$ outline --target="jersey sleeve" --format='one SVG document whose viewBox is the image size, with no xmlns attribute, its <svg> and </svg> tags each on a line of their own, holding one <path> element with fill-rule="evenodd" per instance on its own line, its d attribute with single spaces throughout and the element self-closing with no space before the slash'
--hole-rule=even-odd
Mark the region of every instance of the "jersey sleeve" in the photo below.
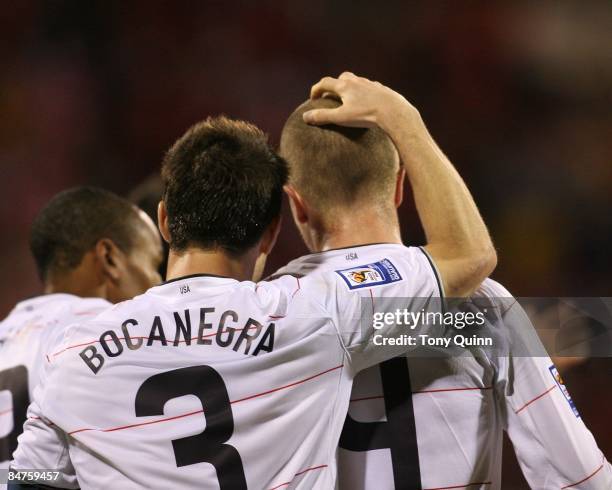
<svg viewBox="0 0 612 490">
<path fill-rule="evenodd" d="M 330 291 L 325 307 L 330 314 L 354 370 L 359 371 L 416 348 L 416 343 L 410 343 L 407 337 L 414 337 L 419 334 L 438 335 L 445 334 L 441 326 L 411 321 L 403 312 L 423 313 L 442 310 L 442 301 L 440 284 L 432 262 L 423 248 L 407 247 L 364 265 L 336 270 L 325 275 Z M 399 309 L 400 316 L 395 315 Z"/>
<path fill-rule="evenodd" d="M 598 447 L 593 436 L 584 423 L 560 375 L 549 357 L 545 356 L 518 357 L 512 355 L 512 350 L 509 356 L 500 359 L 499 374 L 496 386 L 506 429 L 512 443 L 523 473 L 531 488 L 537 489 L 560 488 L 600 489 L 612 487 L 612 468 Z M 529 319 L 519 304 L 515 302 L 512 307 L 504 316 L 504 323 L 513 336 L 528 336 L 531 344 L 540 342 Z"/>
<path fill-rule="evenodd" d="M 53 482 L 54 486 L 67 489 L 75 489 L 79 488 L 75 472 L 69 456 L 67 436 L 49 420 L 44 417 L 36 400 L 36 394 L 40 387 L 35 392 L 35 398 L 28 408 L 28 417 L 24 425 L 24 431 L 18 438 L 18 446 L 13 456 L 13 460 L 10 464 L 10 468 L 14 470 L 36 470 L 57 471 L 59 475 L 58 479 Z M 42 481 L 39 483 L 48 483 Z"/>
<path fill-rule="evenodd" d="M 55 365 L 48 361 L 42 360 L 38 372 L 39 382 L 34 390 L 32 400 L 28 408 L 27 416 L 22 433 L 18 438 L 18 446 L 14 453 L 10 467 L 15 470 L 49 470 L 59 472 L 59 478 L 52 483 L 57 487 L 67 489 L 75 489 L 79 488 L 75 470 L 70 459 L 68 436 L 49 419 L 45 416 L 44 403 L 50 383 L 49 376 Z M 45 352 L 54 352 L 62 345 L 69 331 L 77 325 L 56 330 L 46 338 L 45 347 Z M 62 392 L 55 387 L 55 393 Z M 42 484 L 49 484 L 43 480 Z"/>
</svg>

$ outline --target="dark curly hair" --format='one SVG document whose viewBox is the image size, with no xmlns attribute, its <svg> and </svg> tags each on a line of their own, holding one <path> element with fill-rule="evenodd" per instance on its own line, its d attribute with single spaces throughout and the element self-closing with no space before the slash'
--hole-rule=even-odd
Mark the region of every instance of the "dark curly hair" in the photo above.
<svg viewBox="0 0 612 490">
<path fill-rule="evenodd" d="M 256 244 L 269 224 L 280 215 L 283 187 L 288 177 L 287 164 L 270 148 L 266 135 L 253 124 L 224 117 L 213 117 L 194 125 L 178 140 L 166 154 L 162 167 L 162 177 L 165 185 L 164 200 L 167 210 L 171 249 L 181 251 L 191 246 L 207 249 L 221 249 L 232 254 L 241 255 Z"/>
</svg>

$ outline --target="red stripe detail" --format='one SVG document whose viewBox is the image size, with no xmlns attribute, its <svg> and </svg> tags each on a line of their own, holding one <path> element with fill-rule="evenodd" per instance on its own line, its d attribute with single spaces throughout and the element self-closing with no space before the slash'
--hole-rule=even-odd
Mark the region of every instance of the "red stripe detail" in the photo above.
<svg viewBox="0 0 612 490">
<path fill-rule="evenodd" d="M 58 356 L 68 350 L 75 348 L 94 344 L 100 342 L 100 339 L 89 342 L 77 344 L 69 346 L 51 355 L 54 357 Z M 150 338 L 147 336 L 130 336 L 129 339 L 132 340 L 136 339 L 136 340 L 140 339 L 144 340 Z M 201 336 L 204 338 L 211 337 L 217 335 L 217 332 Z M 187 339 L 183 339 L 178 341 L 178 343 L 186 343 Z M 244 328 L 235 328 L 234 331 L 240 331 L 244 330 Z M 199 337 L 192 337 L 190 341 L 198 340 Z M 126 337 L 118 337 L 119 340 L 126 340 Z M 174 344 L 174 340 L 169 340 L 168 343 Z M 257 327 L 253 326 L 249 329 L 254 329 Z M 223 330 L 222 333 L 226 333 Z M 228 328 L 233 328 L 231 327 L 225 327 Z"/>
<path fill-rule="evenodd" d="M 300 384 L 318 377 L 343 367 L 343 363 L 341 365 L 334 367 L 320 373 L 290 384 L 286 385 L 264 392 L 254 395 L 249 396 L 241 399 L 230 402 L 231 403 L 237 403 L 254 398 L 268 394 Z"/>
<path fill-rule="evenodd" d="M 32 416 L 27 418 L 29 419 L 27 420 L 42 420 L 42 418 L 37 416 Z M 46 424 L 51 427 L 55 426 L 55 424 L 53 422 L 49 421 L 45 421 Z"/>
<path fill-rule="evenodd" d="M 485 390 L 489 390 L 493 387 L 468 387 L 464 388 L 459 388 L 437 389 L 418 391 L 411 392 L 413 394 L 423 394 L 430 393 L 447 392 L 466 391 Z M 384 398 L 384 395 L 379 395 L 375 396 L 371 396 L 351 399 L 350 402 L 357 402 L 367 400 L 376 399 L 380 399 Z"/>
<path fill-rule="evenodd" d="M 67 347 L 51 355 L 55 357 L 70 349 L 74 348 L 93 344 L 99 342 L 99 340 L 95 340 L 90 342 L 85 343 L 77 344 Z"/>
<path fill-rule="evenodd" d="M 9 413 L 12 413 L 13 411 L 12 407 L 11 409 L 7 409 L 7 410 L 0 411 L 0 416 L 5 415 Z"/>
<path fill-rule="evenodd" d="M 544 392 L 531 400 L 522 406 L 522 407 L 515 411 L 515 415 L 519 413 L 531 404 L 549 393 L 558 385 L 555 384 L 548 389 Z"/>
<path fill-rule="evenodd" d="M 149 425 L 161 422 L 169 421 L 177 419 L 183 418 L 197 414 L 203 413 L 205 411 L 203 409 L 201 410 L 195 411 L 184 414 L 179 415 L 157 420 L 146 422 L 121 426 L 113 428 L 107 429 L 102 430 L 102 432 L 112 432 L 131 428 Z M 72 435 L 81 432 L 95 430 L 86 428 L 70 432 L 69 435 Z"/>
<path fill-rule="evenodd" d="M 89 431 L 112 432 L 131 428 L 149 425 L 169 421 L 186 417 L 202 413 L 204 413 L 203 409 L 179 415 L 151 421 L 133 424 L 107 429 L 102 429 L 84 428 L 69 432 L 68 435 L 73 435 L 77 433 Z M 298 385 L 343 367 L 344 364 L 340 365 L 296 382 L 263 392 L 240 399 L 229 402 L 233 404 L 259 397 L 291 387 Z"/>
<path fill-rule="evenodd" d="M 598 473 L 604 466 L 604 465 L 603 461 L 602 464 L 592 473 L 585 478 L 575 483 L 562 487 L 562 489 L 561 490 L 569 488 L 574 487 L 588 480 Z"/>
<path fill-rule="evenodd" d="M 452 486 L 440 487 L 425 489 L 423 490 L 448 490 L 455 489 L 466 488 L 470 486 L 481 485 L 490 485 L 493 483 L 489 481 L 486 482 L 477 482 L 465 484 L 464 485 Z"/>
<path fill-rule="evenodd" d="M 281 319 L 286 317 L 284 316 L 279 316 L 269 315 L 268 318 L 271 319 L 276 320 Z"/>
<path fill-rule="evenodd" d="M 282 487 L 290 485 L 295 477 L 299 476 L 307 472 L 320 469 L 326 468 L 328 465 L 321 465 L 319 466 L 311 467 L 301 471 L 295 474 L 294 477 L 291 481 L 283 483 L 269 489 L 270 490 L 276 490 Z"/>
</svg>

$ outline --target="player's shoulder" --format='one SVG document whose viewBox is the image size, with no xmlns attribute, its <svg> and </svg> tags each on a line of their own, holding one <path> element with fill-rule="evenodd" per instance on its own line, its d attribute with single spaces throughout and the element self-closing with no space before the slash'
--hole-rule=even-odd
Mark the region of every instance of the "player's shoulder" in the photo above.
<svg viewBox="0 0 612 490">
<path fill-rule="evenodd" d="M 492 298 L 511 298 L 514 296 L 509 292 L 507 288 L 498 282 L 490 278 L 486 278 L 479 287 L 473 295 Z"/>
<path fill-rule="evenodd" d="M 509 311 L 517 304 L 517 302 L 513 295 L 500 283 L 490 278 L 486 278 L 472 295 L 471 300 L 482 307 L 495 308 L 502 317 L 504 315 Z"/>
<path fill-rule="evenodd" d="M 145 293 L 132 298 L 115 304 L 108 304 L 108 307 L 99 312 L 99 314 L 93 316 L 85 319 L 85 323 L 89 325 L 113 323 L 124 320 L 130 317 L 150 310 L 154 302 L 150 296 Z"/>
<path fill-rule="evenodd" d="M 316 311 L 321 312 L 326 310 L 325 303 L 330 294 L 329 281 L 325 280 L 325 275 L 317 274 L 304 275 L 300 274 L 284 274 L 280 273 L 257 283 L 254 289 L 258 303 L 265 309 L 273 312 L 272 316 L 284 317 L 290 314 L 297 314 Z"/>
<path fill-rule="evenodd" d="M 416 263 L 425 258 L 426 252 L 420 247 L 409 247 L 402 244 L 388 243 L 379 243 L 332 249 L 302 256 L 293 260 L 273 274 L 272 278 L 286 274 L 302 276 L 318 272 L 355 267 L 360 267 L 373 262 L 377 262 L 385 259 L 398 261 L 404 267 Z"/>
<path fill-rule="evenodd" d="M 18 303 L 0 325 L 0 335 L 6 337 L 14 334 L 24 329 L 34 329 L 38 332 L 46 332 L 50 330 L 65 326 L 75 321 L 81 317 L 90 317 L 99 313 L 110 306 L 108 302 L 99 298 L 82 298 L 74 295 L 60 293 L 58 294 L 47 294 L 27 299 Z"/>
<path fill-rule="evenodd" d="M 98 316 L 112 307 L 112 303 L 102 298 L 79 298 L 78 300 L 65 303 L 64 314 L 67 317 L 65 318 L 71 322 L 90 319 Z"/>
<path fill-rule="evenodd" d="M 387 243 L 380 243 L 329 250 L 303 256 L 292 261 L 277 271 L 271 278 L 277 278 L 286 275 L 301 277 L 307 276 L 314 278 L 314 284 L 323 280 L 333 281 L 338 280 L 349 290 L 370 288 L 400 281 L 408 280 L 417 286 L 419 276 L 434 277 L 438 278 L 434 265 L 426 251 L 420 247 L 409 247 L 401 244 Z"/>
</svg>

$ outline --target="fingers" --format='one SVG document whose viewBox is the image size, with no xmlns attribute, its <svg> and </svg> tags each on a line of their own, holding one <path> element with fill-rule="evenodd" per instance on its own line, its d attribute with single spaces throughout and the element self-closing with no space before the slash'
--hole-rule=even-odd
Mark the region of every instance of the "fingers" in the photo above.
<svg viewBox="0 0 612 490">
<path fill-rule="evenodd" d="M 337 78 L 341 80 L 351 79 L 355 79 L 359 78 L 353 73 L 348 71 L 345 71 Z"/>
<path fill-rule="evenodd" d="M 344 85 L 344 81 L 330 77 L 324 77 L 317 83 L 311 88 L 310 98 L 313 99 L 320 98 L 324 93 L 329 92 L 335 93 L 339 95 L 339 93 Z"/>
<path fill-rule="evenodd" d="M 318 125 L 333 124 L 342 122 L 344 113 L 343 106 L 331 109 L 315 109 L 304 112 L 303 119 L 307 124 Z"/>
</svg>

